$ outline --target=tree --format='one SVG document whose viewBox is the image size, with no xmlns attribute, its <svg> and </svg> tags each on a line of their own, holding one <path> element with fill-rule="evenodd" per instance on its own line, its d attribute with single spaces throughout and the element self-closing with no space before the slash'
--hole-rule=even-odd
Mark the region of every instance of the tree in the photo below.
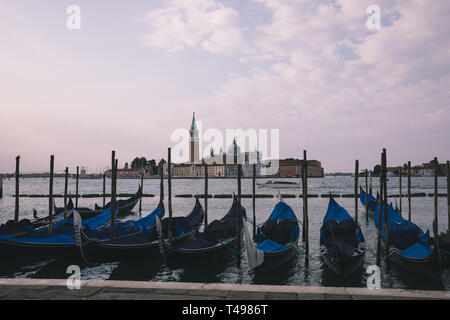
<svg viewBox="0 0 450 320">
<path fill-rule="evenodd" d="M 375 176 L 378 176 L 381 172 L 381 165 L 377 165 L 379 164 L 375 165 L 373 172 Z"/>
</svg>

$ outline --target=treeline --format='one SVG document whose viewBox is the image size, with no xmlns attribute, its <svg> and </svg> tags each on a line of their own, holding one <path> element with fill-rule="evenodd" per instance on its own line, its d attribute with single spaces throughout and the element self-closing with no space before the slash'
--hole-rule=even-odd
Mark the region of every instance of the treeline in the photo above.
<svg viewBox="0 0 450 320">
<path fill-rule="evenodd" d="M 167 162 L 163 159 L 161 159 L 157 164 L 155 159 L 148 160 L 144 157 L 136 157 L 131 163 L 130 167 L 128 163 L 128 161 L 125 165 L 124 169 L 143 170 L 144 170 L 145 174 L 154 175 L 158 175 L 159 173 L 159 169 L 158 169 L 161 164 L 162 167 L 162 165 Z"/>
</svg>

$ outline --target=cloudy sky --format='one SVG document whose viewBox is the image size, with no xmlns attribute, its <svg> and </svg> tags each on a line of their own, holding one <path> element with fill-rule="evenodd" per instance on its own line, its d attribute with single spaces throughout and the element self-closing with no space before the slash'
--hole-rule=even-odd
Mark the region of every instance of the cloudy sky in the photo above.
<svg viewBox="0 0 450 320">
<path fill-rule="evenodd" d="M 49 156 L 54 153 L 56 170 L 83 165 L 91 172 L 107 168 L 111 150 L 116 150 L 121 165 L 137 156 L 156 158 L 166 157 L 168 147 L 176 144 L 170 140 L 173 131 L 179 128 L 189 128 L 193 111 L 206 129 L 280 129 L 280 157 L 300 157 L 303 149 L 308 150 L 309 157 L 321 160 L 326 172 L 353 170 L 354 160 L 359 159 L 361 168 L 372 168 L 379 161 L 381 148 L 388 148 L 388 165 L 402 164 L 410 160 L 415 164 L 429 161 L 436 156 L 442 161 L 450 159 L 450 1 L 397 0 L 155 0 L 149 1 L 63 0 L 1 0 L 0 8 L 0 172 L 13 172 L 15 155 L 22 155 L 21 165 L 24 172 L 48 170 Z M 69 30 L 66 24 L 69 16 L 66 12 L 68 5 L 78 5 L 81 10 L 81 30 Z M 381 11 L 381 29 L 368 30 L 369 5 L 377 5 Z"/>
</svg>

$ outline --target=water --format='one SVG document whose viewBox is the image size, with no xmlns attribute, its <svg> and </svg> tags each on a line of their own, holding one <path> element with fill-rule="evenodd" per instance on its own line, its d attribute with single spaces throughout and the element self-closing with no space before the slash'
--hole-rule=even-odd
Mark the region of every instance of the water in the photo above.
<svg viewBox="0 0 450 320">
<path fill-rule="evenodd" d="M 21 264 L 13 261 L 3 262 L 0 272 L 0 277 L 35 278 L 56 278 L 65 279 L 69 276 L 66 272 L 68 266 L 74 264 L 80 265 L 82 279 L 99 279 L 153 281 L 211 282 L 259 284 L 366 287 L 367 275 L 364 270 L 369 266 L 376 263 L 376 258 L 367 251 L 363 268 L 346 280 L 339 279 L 323 267 L 317 250 L 319 246 L 319 230 L 328 205 L 328 198 L 308 198 L 310 228 L 310 252 L 313 256 L 306 267 L 301 244 L 295 259 L 268 275 L 256 275 L 248 271 L 244 252 L 239 262 L 233 256 L 211 265 L 181 268 L 171 268 L 166 266 L 162 257 L 143 257 L 139 261 L 115 262 L 86 265 L 78 258 L 67 260 L 55 259 L 41 261 L 29 264 Z M 444 271 L 443 283 L 431 281 L 399 269 L 384 260 L 381 265 L 382 288 L 394 288 L 428 290 L 448 290 L 450 286 L 450 273 L 448 268 Z M 354 192 L 354 177 L 326 177 L 308 180 L 308 192 L 312 194 L 350 194 Z M 432 228 L 433 214 L 433 197 L 418 197 L 412 199 L 412 221 L 425 231 Z M 0 200 L 0 223 L 14 218 L 14 197 L 15 183 L 12 179 L 4 181 L 4 198 Z M 44 216 L 48 210 L 48 198 L 20 198 L 20 218 L 32 218 L 32 208 L 37 209 L 39 216 Z M 172 180 L 172 195 L 204 193 L 204 180 Z M 369 248 L 376 253 L 376 230 L 372 219 L 366 224 L 364 207 L 358 202 L 360 223 Z M 159 180 L 149 180 L 144 181 L 144 192 L 157 195 L 152 198 L 143 198 L 143 215 L 153 210 L 159 203 Z M 237 181 L 233 179 L 209 179 L 209 194 L 231 194 L 237 191 Z M 20 179 L 20 189 L 23 194 L 48 193 L 48 179 Z M 208 220 L 220 219 L 227 211 L 231 205 L 232 199 L 208 199 Z M 259 225 L 266 220 L 274 206 L 276 199 L 256 199 L 256 220 Z M 190 212 L 195 202 L 193 198 L 173 198 L 173 216 L 184 216 Z M 433 177 L 412 177 L 412 192 L 433 193 Z M 102 193 L 102 180 L 80 180 L 79 186 L 80 194 Z M 438 197 L 439 217 L 439 232 L 447 231 L 448 225 L 446 197 Z M 121 179 L 117 181 L 119 193 L 136 193 L 140 180 L 132 179 Z M 300 220 L 302 211 L 302 198 L 285 198 Z M 347 209 L 350 215 L 354 216 L 354 198 L 336 198 L 339 204 Z M 102 198 L 79 198 L 79 205 L 93 208 L 95 203 L 101 204 Z M 388 185 L 389 194 L 399 194 L 398 178 L 390 178 Z M 54 179 L 54 194 L 64 194 L 64 179 Z M 252 194 L 252 179 L 242 179 L 242 194 Z M 252 199 L 243 198 L 242 203 L 247 211 L 248 216 L 252 217 Z M 439 178 L 439 192 L 446 193 L 446 178 Z M 281 193 L 299 195 L 302 189 L 283 189 Z M 275 194 L 277 190 L 265 188 L 257 189 L 257 193 Z M 75 180 L 69 180 L 69 192 L 75 195 Z M 403 212 L 408 213 L 407 198 L 402 199 Z M 136 212 L 126 218 L 138 219 L 140 213 Z M 376 192 L 378 186 L 378 179 L 373 179 L 373 187 Z M 55 204 L 62 206 L 64 201 L 58 197 Z M 407 183 L 406 177 L 402 183 L 405 194 Z M 360 178 L 360 184 L 364 184 L 364 178 Z M 299 179 L 284 179 L 299 182 Z M 167 180 L 164 188 L 167 193 Z M 396 198 L 389 198 L 393 203 Z"/>
</svg>

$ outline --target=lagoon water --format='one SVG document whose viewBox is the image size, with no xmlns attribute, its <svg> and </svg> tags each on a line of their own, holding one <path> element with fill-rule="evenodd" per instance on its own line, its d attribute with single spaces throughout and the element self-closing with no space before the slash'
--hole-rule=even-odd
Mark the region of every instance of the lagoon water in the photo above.
<svg viewBox="0 0 450 320">
<path fill-rule="evenodd" d="M 67 260 L 55 259 L 26 263 L 2 260 L 0 264 L 0 277 L 35 278 L 56 278 L 65 279 L 69 276 L 66 272 L 68 266 L 75 264 L 80 266 L 82 280 L 94 279 L 157 281 L 210 282 L 291 285 L 366 287 L 367 275 L 365 271 L 368 266 L 376 263 L 376 259 L 372 253 L 376 252 L 376 229 L 372 219 L 366 222 L 364 207 L 358 202 L 359 219 L 369 250 L 366 254 L 364 266 L 350 278 L 343 280 L 336 277 L 322 265 L 318 252 L 320 227 L 328 205 L 328 198 L 321 198 L 320 194 L 352 194 L 354 190 L 354 177 L 331 177 L 308 179 L 308 194 L 318 194 L 320 198 L 308 198 L 310 229 L 310 252 L 312 256 L 306 266 L 301 242 L 296 256 L 293 260 L 270 274 L 260 275 L 248 271 L 244 251 L 240 260 L 231 257 L 217 264 L 182 268 L 174 268 L 166 265 L 162 256 L 156 257 L 143 257 L 139 261 L 101 263 L 88 265 L 77 258 Z M 450 286 L 450 268 L 444 270 L 442 283 L 428 280 L 402 270 L 384 260 L 381 265 L 381 287 L 386 288 L 395 288 L 429 290 L 448 290 Z M 424 230 L 432 232 L 433 210 L 433 197 L 412 197 L 412 221 Z M 14 217 L 14 199 L 15 180 L 4 180 L 4 196 L 0 201 L 0 224 Z M 39 216 L 44 216 L 48 210 L 48 198 L 20 198 L 20 218 L 32 218 L 32 208 L 37 209 Z M 202 194 L 204 190 L 204 181 L 200 179 L 174 179 L 172 183 L 172 194 Z M 144 183 L 144 193 L 155 194 L 153 198 L 144 197 L 142 204 L 143 210 L 142 215 L 149 213 L 159 204 L 159 179 L 146 179 Z M 20 179 L 20 194 L 48 194 L 48 179 Z M 209 194 L 228 194 L 237 193 L 237 179 L 209 179 Z M 220 219 L 227 211 L 232 203 L 232 199 L 216 199 L 208 199 L 208 220 Z M 276 198 L 256 198 L 256 221 L 258 225 L 267 219 L 276 203 Z M 173 197 L 173 216 L 183 216 L 190 212 L 195 202 L 194 198 L 181 198 Z M 412 177 L 412 192 L 433 193 L 433 177 Z M 302 199 L 298 197 L 302 189 L 282 189 L 281 194 L 295 194 L 297 198 L 286 198 L 285 202 L 291 206 L 299 219 L 302 218 Z M 102 180 L 79 180 L 79 194 L 102 193 Z M 439 217 L 439 233 L 448 230 L 447 203 L 446 197 L 438 197 Z M 118 179 L 118 193 L 135 193 L 141 180 L 136 179 Z M 354 199 L 338 197 L 337 202 L 353 216 L 355 209 Z M 95 203 L 101 204 L 102 198 L 79 198 L 79 206 L 94 208 Z M 389 194 L 399 194 L 399 179 L 391 176 L 388 183 Z M 54 179 L 54 194 L 64 194 L 64 179 Z M 242 194 L 252 194 L 252 179 L 242 179 Z M 252 217 L 252 199 L 243 198 L 242 202 L 248 216 Z M 439 181 L 439 193 L 447 193 L 445 178 L 441 177 Z M 277 194 L 277 189 L 257 188 L 256 193 Z M 69 192 L 75 195 L 75 180 L 69 180 Z M 407 198 L 402 198 L 403 215 L 408 213 Z M 133 214 L 124 219 L 139 219 L 138 204 Z M 378 188 L 378 178 L 373 178 L 374 193 Z M 402 184 L 404 194 L 406 192 L 407 181 L 404 177 Z M 63 199 L 56 198 L 57 207 L 63 206 Z M 300 179 L 292 179 L 283 180 L 300 182 Z M 269 179 L 258 179 L 257 182 L 264 182 Z M 364 184 L 364 178 L 360 178 L 360 184 Z M 107 191 L 111 182 L 107 179 Z M 167 195 L 167 181 L 165 181 L 165 190 Z M 389 198 L 393 203 L 396 198 Z M 165 201 L 167 209 L 167 196 Z"/>
</svg>

